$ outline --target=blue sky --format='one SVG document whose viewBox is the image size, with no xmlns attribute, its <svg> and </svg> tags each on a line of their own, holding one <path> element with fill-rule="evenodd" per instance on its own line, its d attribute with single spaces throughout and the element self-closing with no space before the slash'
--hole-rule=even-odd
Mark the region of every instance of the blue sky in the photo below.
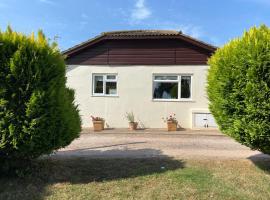
<svg viewBox="0 0 270 200">
<path fill-rule="evenodd" d="M 26 33 L 36 32 L 38 29 L 42 29 L 47 36 L 51 38 L 58 37 L 59 46 L 63 50 L 97 35 L 102 32 L 116 30 L 149 29 L 169 29 L 180 30 L 189 35 L 215 45 L 220 46 L 233 38 L 241 35 L 243 31 L 249 29 L 251 26 L 263 24 L 270 25 L 270 0 L 228 0 L 224 1 L 214 0 L 0 0 L 0 29 L 4 30 L 9 23 L 14 30 Z"/>
</svg>

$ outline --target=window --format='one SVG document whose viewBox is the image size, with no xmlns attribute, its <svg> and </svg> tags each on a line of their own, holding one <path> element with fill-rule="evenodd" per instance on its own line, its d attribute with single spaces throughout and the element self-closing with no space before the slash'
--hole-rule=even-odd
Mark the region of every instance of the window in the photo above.
<svg viewBox="0 0 270 200">
<path fill-rule="evenodd" d="M 181 76 L 181 98 L 191 98 L 191 76 Z"/>
<path fill-rule="evenodd" d="M 113 74 L 94 74 L 93 77 L 93 95 L 98 96 L 116 96 L 117 94 L 117 75 Z"/>
<path fill-rule="evenodd" d="M 153 99 L 176 100 L 190 100 L 191 98 L 191 75 L 156 75 L 154 76 L 153 85 Z"/>
</svg>

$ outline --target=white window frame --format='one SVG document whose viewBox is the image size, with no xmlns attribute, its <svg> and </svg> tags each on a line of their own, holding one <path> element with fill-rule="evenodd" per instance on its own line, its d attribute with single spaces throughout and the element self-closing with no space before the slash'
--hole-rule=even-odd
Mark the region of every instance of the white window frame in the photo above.
<svg viewBox="0 0 270 200">
<path fill-rule="evenodd" d="M 92 76 L 92 96 L 104 96 L 113 97 L 118 96 L 118 74 L 114 73 L 93 73 Z M 103 93 L 95 93 L 95 76 L 102 76 L 103 78 Z M 116 82 L 116 94 L 106 94 L 106 82 Z M 110 76 L 111 75 L 115 76 L 115 79 L 107 79 L 107 76 Z"/>
<path fill-rule="evenodd" d="M 193 98 L 193 74 L 187 73 L 189 74 L 153 74 L 152 79 L 152 100 L 155 101 L 193 101 L 192 96 Z M 158 98 L 154 98 L 154 82 L 174 82 L 178 83 L 178 95 L 177 99 L 168 99 Z M 189 76 L 191 77 L 190 90 L 190 98 L 181 98 L 181 77 L 184 76 Z M 155 80 L 156 75 L 157 76 L 177 76 L 177 80 Z"/>
</svg>

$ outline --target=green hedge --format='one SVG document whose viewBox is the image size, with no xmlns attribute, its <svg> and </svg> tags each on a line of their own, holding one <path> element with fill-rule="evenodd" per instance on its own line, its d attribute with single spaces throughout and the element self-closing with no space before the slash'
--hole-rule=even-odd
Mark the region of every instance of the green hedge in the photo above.
<svg viewBox="0 0 270 200">
<path fill-rule="evenodd" d="M 50 153 L 71 143 L 71 141 L 79 136 L 80 128 L 81 123 L 77 108 L 74 104 L 74 94 L 73 90 L 66 88 L 65 67 L 64 59 L 57 47 L 55 43 L 48 42 L 48 41 L 40 30 L 35 38 L 34 34 L 27 36 L 20 33 L 14 32 L 8 27 L 5 32 L 0 32 L 0 158 L 4 159 L 27 160 L 39 157 L 41 155 Z"/>
<path fill-rule="evenodd" d="M 207 90 L 210 102 L 210 109 L 214 116 L 218 125 L 222 132 L 234 138 L 241 143 L 254 149 L 257 149 L 269 154 L 270 152 L 270 30 L 266 25 L 252 28 L 241 37 L 233 40 L 221 48 L 218 49 L 209 61 L 210 68 L 208 76 L 208 83 Z"/>
</svg>

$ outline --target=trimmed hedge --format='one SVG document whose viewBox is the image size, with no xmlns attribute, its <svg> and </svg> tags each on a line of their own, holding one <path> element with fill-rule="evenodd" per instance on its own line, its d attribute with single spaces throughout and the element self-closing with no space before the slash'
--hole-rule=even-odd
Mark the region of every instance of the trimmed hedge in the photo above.
<svg viewBox="0 0 270 200">
<path fill-rule="evenodd" d="M 48 41 L 40 30 L 35 38 L 34 34 L 27 36 L 20 33 L 13 32 L 9 26 L 5 32 L 0 32 L 0 158 L 6 160 L 12 159 L 15 160 L 27 160 L 39 157 L 40 155 L 52 153 L 55 150 L 66 146 L 79 136 L 81 122 L 77 108 L 74 104 L 74 91 L 70 89 L 66 88 L 65 67 L 64 59 L 56 44 Z"/>
<path fill-rule="evenodd" d="M 266 25 L 252 28 L 241 37 L 233 40 L 221 48 L 218 49 L 208 62 L 210 66 L 208 77 L 208 83 L 207 90 L 210 103 L 210 109 L 214 116 L 221 131 L 237 140 L 241 143 L 254 149 L 261 150 L 262 152 L 270 154 L 270 30 Z"/>
</svg>

